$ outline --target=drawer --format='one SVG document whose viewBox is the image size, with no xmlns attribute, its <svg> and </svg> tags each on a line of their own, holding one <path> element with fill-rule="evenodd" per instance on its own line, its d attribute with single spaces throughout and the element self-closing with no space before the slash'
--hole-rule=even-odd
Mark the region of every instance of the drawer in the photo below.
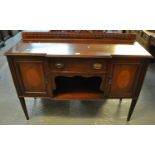
<svg viewBox="0 0 155 155">
<path fill-rule="evenodd" d="M 49 61 L 50 65 L 51 71 L 59 71 L 63 72 L 61 71 L 68 72 L 84 72 L 82 73 L 91 72 L 105 72 L 106 70 L 106 61 L 99 59 L 84 59 L 86 58 L 78 59 L 72 59 L 74 58 L 70 59 L 65 58 L 61 59 L 52 59 Z"/>
</svg>

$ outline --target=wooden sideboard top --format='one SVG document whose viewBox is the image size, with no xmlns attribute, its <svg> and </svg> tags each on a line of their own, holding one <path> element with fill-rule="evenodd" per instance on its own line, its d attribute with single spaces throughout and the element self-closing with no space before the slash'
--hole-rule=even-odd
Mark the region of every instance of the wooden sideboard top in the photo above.
<svg viewBox="0 0 155 155">
<path fill-rule="evenodd" d="M 144 49 L 140 44 L 136 42 L 133 44 L 107 44 L 87 43 L 40 43 L 24 43 L 21 41 L 18 43 L 5 54 L 8 55 L 28 55 L 32 56 L 34 55 L 52 57 L 82 57 L 104 58 L 104 57 L 109 58 L 119 56 L 124 57 L 128 56 L 139 57 L 147 57 L 152 58 L 151 54 Z"/>
</svg>

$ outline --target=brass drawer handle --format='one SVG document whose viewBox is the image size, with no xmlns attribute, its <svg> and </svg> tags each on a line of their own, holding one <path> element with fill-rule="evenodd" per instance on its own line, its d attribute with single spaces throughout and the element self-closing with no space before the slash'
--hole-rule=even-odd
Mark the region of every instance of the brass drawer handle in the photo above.
<svg viewBox="0 0 155 155">
<path fill-rule="evenodd" d="M 94 63 L 96 64 L 93 64 L 93 68 L 96 69 L 102 69 L 102 64 L 98 63 Z"/>
<path fill-rule="evenodd" d="M 56 63 L 55 65 L 57 69 L 60 69 L 64 67 L 64 64 L 62 63 Z"/>
</svg>

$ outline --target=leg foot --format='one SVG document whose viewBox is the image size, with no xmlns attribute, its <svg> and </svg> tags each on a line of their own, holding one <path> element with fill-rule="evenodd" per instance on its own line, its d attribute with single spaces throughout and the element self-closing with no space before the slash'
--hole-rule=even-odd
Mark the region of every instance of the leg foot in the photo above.
<svg viewBox="0 0 155 155">
<path fill-rule="evenodd" d="M 123 102 L 122 101 L 122 98 L 121 97 L 119 103 Z"/>
<path fill-rule="evenodd" d="M 135 106 L 137 102 L 137 97 L 136 99 L 132 99 L 132 100 L 128 114 L 127 121 L 130 121 L 131 116 L 134 110 Z"/>
<path fill-rule="evenodd" d="M 21 96 L 19 99 L 23 110 L 27 120 L 29 120 L 29 118 L 26 106 L 24 97 L 21 98 Z"/>
</svg>

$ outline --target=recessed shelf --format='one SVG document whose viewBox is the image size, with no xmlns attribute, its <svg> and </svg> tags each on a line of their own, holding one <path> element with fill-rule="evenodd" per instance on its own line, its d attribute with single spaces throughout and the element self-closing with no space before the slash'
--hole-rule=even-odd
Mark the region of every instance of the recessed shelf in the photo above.
<svg viewBox="0 0 155 155">
<path fill-rule="evenodd" d="M 82 77 L 80 76 L 68 77 L 59 76 L 55 78 L 56 88 L 54 91 L 54 99 L 101 99 L 105 96 L 104 95 L 103 91 L 100 90 L 101 78 L 99 77 Z"/>
<path fill-rule="evenodd" d="M 83 91 L 77 92 L 64 92 L 66 91 L 62 92 L 55 93 L 54 99 L 76 99 L 80 100 L 78 99 L 85 100 L 89 99 L 87 100 L 92 99 L 103 99 L 104 95 L 103 96 L 103 92 L 98 92 L 100 91 L 96 92 L 98 91 L 94 92 L 81 92 Z"/>
</svg>

